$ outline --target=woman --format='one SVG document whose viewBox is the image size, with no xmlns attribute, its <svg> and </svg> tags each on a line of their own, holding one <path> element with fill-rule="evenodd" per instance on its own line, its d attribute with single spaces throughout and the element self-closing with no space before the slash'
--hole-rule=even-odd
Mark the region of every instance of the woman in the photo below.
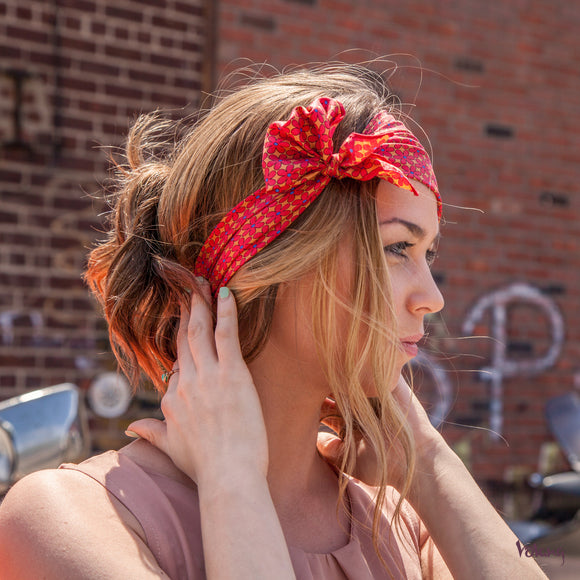
<svg viewBox="0 0 580 580">
<path fill-rule="evenodd" d="M 114 348 L 123 369 L 136 381 L 143 370 L 164 394 L 162 405 L 165 421 L 139 420 L 127 433 L 140 439 L 121 450 L 57 470 L 37 473 L 19 482 L 5 499 L 0 520 L 0 552 L 4 578 L 96 578 L 468 578 L 544 578 L 534 561 L 519 557 L 516 540 L 431 423 L 400 374 L 424 333 L 424 317 L 441 309 L 444 303 L 429 270 L 437 248 L 441 202 L 429 158 L 420 143 L 394 114 L 392 99 L 379 77 L 359 67 L 328 66 L 256 81 L 223 99 L 173 147 L 155 134 L 164 127 L 157 120 L 142 121 L 133 128 L 127 147 L 128 166 L 121 171 L 109 239 L 92 252 L 86 278 L 104 307 Z M 321 417 L 338 435 L 318 433 Z"/>
</svg>

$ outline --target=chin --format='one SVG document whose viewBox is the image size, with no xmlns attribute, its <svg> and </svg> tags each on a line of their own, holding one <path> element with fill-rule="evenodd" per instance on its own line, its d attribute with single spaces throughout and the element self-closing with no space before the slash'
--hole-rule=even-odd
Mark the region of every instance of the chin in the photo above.
<svg viewBox="0 0 580 580">
<path fill-rule="evenodd" d="M 368 398 L 376 398 L 380 396 L 372 381 L 364 381 L 363 387 L 365 394 Z M 390 382 L 387 389 L 391 392 L 397 387 L 403 367 L 403 365 L 401 365 Z"/>
</svg>

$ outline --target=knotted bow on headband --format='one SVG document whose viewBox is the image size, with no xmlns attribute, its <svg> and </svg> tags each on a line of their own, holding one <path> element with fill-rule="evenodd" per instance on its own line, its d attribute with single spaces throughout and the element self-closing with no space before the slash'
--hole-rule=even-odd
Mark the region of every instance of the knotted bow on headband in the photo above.
<svg viewBox="0 0 580 580">
<path fill-rule="evenodd" d="M 287 121 L 272 123 L 266 133 L 262 163 L 266 185 L 241 201 L 224 217 L 211 233 L 201 249 L 196 262 L 195 273 L 209 280 L 214 295 L 220 287 L 225 286 L 238 269 L 290 226 L 307 207 L 316 199 L 332 179 L 350 178 L 365 181 L 378 177 L 418 195 L 409 180 L 414 179 L 426 185 L 437 197 L 439 218 L 441 214 L 441 200 L 430 160 L 425 150 L 413 134 L 390 114 L 382 112 L 375 116 L 362 134 L 354 133 L 349 135 L 336 154 L 333 153 L 333 135 L 344 114 L 344 106 L 337 101 L 329 98 L 316 99 L 309 107 L 296 107 Z"/>
</svg>

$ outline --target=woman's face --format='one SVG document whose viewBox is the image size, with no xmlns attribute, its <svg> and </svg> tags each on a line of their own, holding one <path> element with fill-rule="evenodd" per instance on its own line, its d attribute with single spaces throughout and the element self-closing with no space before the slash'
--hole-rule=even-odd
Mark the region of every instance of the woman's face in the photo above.
<svg viewBox="0 0 580 580">
<path fill-rule="evenodd" d="M 424 335 L 424 315 L 440 311 L 444 304 L 443 298 L 432 276 L 430 268 L 436 254 L 439 235 L 439 226 L 437 212 L 437 203 L 434 195 L 426 186 L 414 181 L 413 184 L 419 195 L 397 187 L 382 180 L 377 189 L 377 209 L 380 228 L 380 234 L 389 270 L 389 277 L 391 281 L 393 302 L 398 322 L 400 368 L 418 353 L 417 343 Z"/>
<path fill-rule="evenodd" d="M 432 192 L 418 182 L 413 182 L 419 196 L 384 181 L 380 181 L 377 192 L 377 209 L 380 227 L 380 235 L 384 249 L 391 282 L 393 303 L 398 322 L 399 338 L 397 365 L 400 369 L 418 353 L 417 342 L 424 336 L 424 316 L 442 309 L 443 299 L 432 277 L 430 266 L 435 256 L 439 234 L 436 199 Z M 313 277 L 307 276 L 296 284 L 287 286 L 279 292 L 269 339 L 270 353 L 275 353 L 280 359 L 275 366 L 284 374 L 299 376 L 306 381 L 323 385 L 325 381 L 316 353 L 317 349 L 311 330 L 310 311 Z M 352 280 L 354 271 L 349 241 L 346 237 L 339 253 L 339 270 L 346 286 L 337 289 L 339 294 L 348 295 L 348 280 Z M 345 311 L 345 326 L 348 317 Z"/>
</svg>

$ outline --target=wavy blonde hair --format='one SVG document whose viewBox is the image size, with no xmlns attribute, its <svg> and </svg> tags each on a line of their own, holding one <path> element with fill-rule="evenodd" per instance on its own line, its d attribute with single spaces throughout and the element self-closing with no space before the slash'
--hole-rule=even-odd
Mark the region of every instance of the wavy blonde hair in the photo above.
<svg viewBox="0 0 580 580">
<path fill-rule="evenodd" d="M 308 106 L 314 99 L 324 96 L 339 100 L 347 111 L 334 136 L 335 151 L 351 132 L 361 132 L 381 109 L 397 113 L 394 99 L 381 75 L 361 66 L 332 64 L 256 79 L 221 99 L 178 138 L 172 124 L 155 115 L 140 118 L 131 129 L 126 148 L 126 163 L 118 167 L 108 239 L 91 251 L 86 279 L 102 305 L 109 327 L 111 344 L 123 370 L 137 383 L 142 370 L 162 392 L 161 371 L 171 368 L 176 357 L 176 334 L 182 303 L 189 304 L 189 292 L 199 290 L 192 271 L 198 251 L 215 225 L 234 205 L 264 184 L 261 162 L 265 132 L 273 121 L 287 119 L 295 106 Z M 398 522 L 401 504 L 410 487 L 415 458 L 412 434 L 390 391 L 397 372 L 395 365 L 397 332 L 387 268 L 379 232 L 375 196 L 377 183 L 335 179 L 294 224 L 240 269 L 228 284 L 238 300 L 241 349 L 247 361 L 255 357 L 268 338 L 278 287 L 314 273 L 311 317 L 320 361 L 345 424 L 342 434 L 346 448 L 341 468 L 346 473 L 354 472 L 356 440 L 362 434 L 377 456 L 379 482 L 373 524 L 373 540 L 379 557 L 379 527 L 389 470 L 386 453 L 396 447 L 406 475 L 396 486 L 402 494 L 394 516 Z M 354 270 L 348 298 L 338 296 L 338 249 L 345 236 L 351 239 Z M 362 378 L 363 368 L 372 368 L 371 387 L 375 397 L 370 400 Z M 348 331 L 338 331 L 338 312 L 349 312 Z M 340 496 L 343 500 L 347 478 L 341 478 Z"/>
</svg>

